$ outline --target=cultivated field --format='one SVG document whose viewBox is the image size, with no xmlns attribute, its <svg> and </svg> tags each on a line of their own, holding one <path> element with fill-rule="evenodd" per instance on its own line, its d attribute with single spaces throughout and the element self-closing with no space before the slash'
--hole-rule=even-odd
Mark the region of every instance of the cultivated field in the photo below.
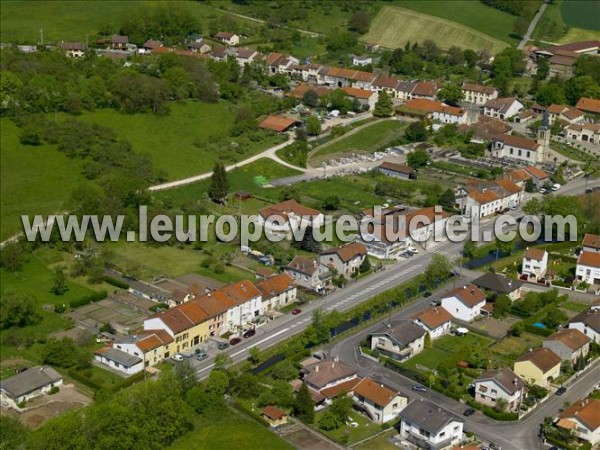
<svg viewBox="0 0 600 450">
<path fill-rule="evenodd" d="M 600 32 L 600 3 L 596 1 L 582 0 L 563 0 L 560 6 L 563 19 L 566 24 L 570 27 Z"/>
<path fill-rule="evenodd" d="M 556 0 L 553 4 L 548 4 L 545 12 L 539 24 L 534 33 L 534 38 L 546 42 L 550 42 L 562 44 L 579 41 L 592 40 L 600 39 L 600 22 L 596 19 L 600 14 L 600 4 L 596 2 L 584 0 Z"/>
<path fill-rule="evenodd" d="M 463 48 L 480 49 L 486 49 L 494 53 L 507 46 L 505 42 L 485 34 L 472 28 L 447 20 L 420 13 L 403 8 L 393 7 L 384 7 L 373 20 L 369 32 L 361 38 L 364 42 L 376 43 L 388 48 L 395 48 L 402 47 L 408 42 L 421 42 L 430 39 L 437 43 L 440 48 L 446 49 L 453 45 Z M 477 23 L 474 17 L 473 23 Z"/>
<path fill-rule="evenodd" d="M 514 16 L 486 5 L 479 1 L 463 0 L 456 0 L 452 1 L 444 0 L 401 0 L 397 4 L 403 8 L 409 9 L 417 12 L 430 15 L 461 24 L 485 34 L 508 43 L 518 43 L 518 38 L 512 34 L 513 30 Z"/>
</svg>

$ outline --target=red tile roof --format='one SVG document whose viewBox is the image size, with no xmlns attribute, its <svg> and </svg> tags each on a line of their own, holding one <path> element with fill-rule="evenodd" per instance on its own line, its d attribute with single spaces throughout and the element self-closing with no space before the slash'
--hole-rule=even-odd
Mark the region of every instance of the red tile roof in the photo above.
<svg viewBox="0 0 600 450">
<path fill-rule="evenodd" d="M 437 83 L 431 82 L 418 82 L 412 92 L 413 95 L 428 97 L 435 97 L 436 94 L 439 88 Z"/>
<path fill-rule="evenodd" d="M 338 395 L 347 393 L 353 390 L 358 383 L 363 379 L 359 377 L 343 382 L 331 387 L 320 390 L 321 394 L 328 398 L 332 398 L 338 396 Z"/>
<path fill-rule="evenodd" d="M 214 35 L 214 37 L 217 39 L 229 39 L 236 35 L 232 34 L 234 33 L 224 32 L 219 32 Z"/>
<path fill-rule="evenodd" d="M 438 307 L 432 307 L 425 310 L 417 313 L 410 318 L 417 321 L 422 323 L 427 326 L 430 330 L 433 330 L 448 322 L 451 322 L 453 316 L 444 308 L 440 306 Z"/>
<path fill-rule="evenodd" d="M 344 78 L 353 80 L 358 81 L 362 81 L 366 82 L 373 81 L 377 76 L 373 73 L 367 72 L 351 69 L 332 67 L 326 72 L 326 75 L 339 78 Z"/>
<path fill-rule="evenodd" d="M 546 348 L 539 348 L 530 351 L 524 354 L 517 359 L 517 362 L 529 361 L 532 363 L 543 372 L 545 373 L 561 363 L 562 359 L 551 350 Z"/>
<path fill-rule="evenodd" d="M 537 261 L 541 261 L 544 257 L 546 255 L 546 251 L 542 249 L 536 248 L 528 248 L 524 253 L 524 257 L 528 259 L 536 260 Z"/>
<path fill-rule="evenodd" d="M 356 98 L 364 99 L 368 99 L 372 97 L 375 93 L 374 91 L 355 88 L 353 87 L 342 87 L 342 89 L 348 96 Z"/>
<path fill-rule="evenodd" d="M 283 132 L 295 124 L 300 122 L 296 119 L 279 116 L 270 115 L 259 124 L 259 128 L 268 129 L 279 132 Z"/>
<path fill-rule="evenodd" d="M 535 167 L 536 166 L 528 166 L 523 170 L 525 170 L 533 176 L 539 179 L 543 179 L 548 178 L 549 175 L 547 173 L 540 169 Z"/>
<path fill-rule="evenodd" d="M 381 163 L 378 167 L 381 169 L 386 169 L 388 170 L 406 174 L 409 175 L 413 173 L 415 171 L 410 166 L 397 164 L 386 161 Z"/>
<path fill-rule="evenodd" d="M 494 92 L 498 92 L 496 88 L 492 86 L 487 86 L 483 85 L 464 82 L 462 86 L 462 90 L 473 92 L 481 93 L 489 95 L 493 95 Z"/>
<path fill-rule="evenodd" d="M 285 417 L 287 417 L 288 414 L 286 412 L 279 409 L 274 406 L 270 405 L 263 407 L 263 414 L 267 417 L 272 420 L 279 420 Z"/>
<path fill-rule="evenodd" d="M 256 283 L 256 286 L 261 292 L 264 300 L 268 299 L 272 297 L 280 294 L 294 287 L 294 283 L 292 279 L 289 275 L 285 274 L 278 274 L 280 275 L 270 276 Z"/>
<path fill-rule="evenodd" d="M 576 402 L 567 408 L 558 416 L 561 418 L 567 418 L 576 419 L 582 422 L 589 430 L 597 430 L 600 426 L 600 400 L 596 399 L 583 399 Z"/>
<path fill-rule="evenodd" d="M 399 395 L 396 391 L 392 390 L 381 384 L 374 381 L 369 378 L 365 378 L 354 387 L 354 394 L 361 396 L 371 401 L 382 408 L 386 406 Z"/>
<path fill-rule="evenodd" d="M 318 210 L 304 206 L 299 203 L 294 199 L 290 199 L 273 205 L 268 206 L 259 210 L 259 214 L 265 219 L 274 215 L 279 215 L 285 218 L 290 214 L 298 216 L 306 216 L 315 217 L 322 213 Z"/>
<path fill-rule="evenodd" d="M 502 142 L 506 145 L 509 145 L 518 148 L 526 149 L 530 150 L 537 151 L 540 146 L 535 140 L 530 139 L 518 136 L 516 136 L 505 134 L 495 136 L 494 140 Z"/>
<path fill-rule="evenodd" d="M 321 255 L 333 254 L 337 254 L 343 262 L 347 262 L 354 258 L 358 256 L 363 256 L 367 254 L 366 247 L 362 244 L 357 242 L 353 242 L 342 246 L 331 248 L 321 252 Z"/>
<path fill-rule="evenodd" d="M 301 99 L 304 97 L 305 93 L 312 90 L 320 97 L 323 97 L 328 95 L 333 91 L 326 87 L 321 86 L 317 86 L 306 84 L 299 84 L 291 91 L 290 96 L 296 98 Z"/>
<path fill-rule="evenodd" d="M 472 307 L 486 300 L 485 293 L 474 285 L 471 284 L 460 287 L 456 288 L 449 293 L 447 297 L 455 296 L 463 303 L 467 306 Z"/>
<path fill-rule="evenodd" d="M 144 330 L 143 335 L 136 345 L 141 351 L 145 353 L 151 350 L 153 350 L 173 341 L 173 338 L 164 330 L 160 329 L 158 330 Z"/>
<path fill-rule="evenodd" d="M 585 98 L 585 97 L 579 100 L 576 106 L 577 109 L 587 112 L 595 113 L 600 115 L 600 99 Z"/>
<path fill-rule="evenodd" d="M 562 343 L 567 347 L 573 351 L 577 351 L 578 350 L 590 342 L 590 338 L 588 337 L 580 331 L 576 329 L 565 328 L 558 331 L 552 334 L 545 339 L 545 341 L 558 341 Z"/>
<path fill-rule="evenodd" d="M 596 249 L 600 249 L 600 235 L 590 234 L 591 233 L 586 233 L 583 239 L 582 244 L 584 247 L 591 247 Z"/>
<path fill-rule="evenodd" d="M 594 252 L 582 251 L 578 259 L 577 264 L 585 265 L 586 266 L 600 268 L 600 253 Z"/>
<path fill-rule="evenodd" d="M 510 172 L 505 173 L 504 176 L 505 178 L 510 180 L 514 182 L 522 182 L 531 179 L 531 175 L 525 170 L 523 169 L 517 169 Z"/>
</svg>

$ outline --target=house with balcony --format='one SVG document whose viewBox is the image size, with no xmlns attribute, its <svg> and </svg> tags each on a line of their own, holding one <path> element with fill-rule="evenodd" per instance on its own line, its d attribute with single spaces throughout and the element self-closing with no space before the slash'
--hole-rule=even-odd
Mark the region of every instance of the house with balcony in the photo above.
<svg viewBox="0 0 600 450">
<path fill-rule="evenodd" d="M 400 413 L 408 404 L 408 398 L 397 391 L 390 388 L 369 378 L 364 378 L 356 384 L 352 390 L 352 397 L 355 407 L 365 412 L 373 422 L 381 424 L 397 418 Z"/>
<path fill-rule="evenodd" d="M 521 402 L 525 392 L 525 384 L 521 378 L 509 368 L 495 369 L 487 370 L 474 381 L 475 399 L 478 402 L 493 407 L 497 405 L 498 400 L 502 400 L 506 402 L 506 410 L 511 412 L 518 411 Z"/>
<path fill-rule="evenodd" d="M 415 399 L 408 404 L 400 413 L 400 435 L 402 439 L 407 441 L 418 448 L 430 450 L 439 450 L 449 448 L 454 445 L 459 443 L 463 438 L 463 421 L 451 414 L 434 403 L 427 400 L 419 399 Z"/>
<path fill-rule="evenodd" d="M 283 270 L 285 274 L 289 275 L 297 286 L 300 286 L 308 290 L 314 291 L 318 293 L 324 293 L 331 285 L 332 274 L 327 266 L 307 256 L 301 255 L 297 255 Z"/>
<path fill-rule="evenodd" d="M 376 350 L 387 356 L 400 361 L 404 361 L 421 352 L 424 348 L 424 344 L 426 332 L 422 327 L 409 320 L 394 321 L 369 334 L 370 346 L 371 350 Z"/>
<path fill-rule="evenodd" d="M 575 402 L 558 415 L 558 419 L 555 423 L 556 426 L 572 432 L 578 438 L 590 443 L 594 448 L 600 441 L 600 400 L 591 398 L 586 398 Z"/>
<path fill-rule="evenodd" d="M 542 249 L 536 248 L 527 248 L 523 255 L 521 275 L 525 280 L 536 282 L 545 277 L 548 263 L 548 252 Z"/>
<path fill-rule="evenodd" d="M 580 331 L 594 342 L 600 345 L 600 309 L 592 307 L 588 310 L 581 312 L 571 319 L 567 325 L 569 329 L 576 329 Z"/>
</svg>

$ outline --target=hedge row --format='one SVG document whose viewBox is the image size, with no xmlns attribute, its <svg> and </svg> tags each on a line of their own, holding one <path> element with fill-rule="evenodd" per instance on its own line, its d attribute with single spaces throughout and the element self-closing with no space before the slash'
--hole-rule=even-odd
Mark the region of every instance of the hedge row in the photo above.
<svg viewBox="0 0 600 450">
<path fill-rule="evenodd" d="M 94 381 L 86 377 L 80 372 L 77 371 L 71 368 L 68 372 L 69 376 L 70 376 L 77 381 L 95 390 L 99 390 L 103 388 L 104 387 Z"/>
<path fill-rule="evenodd" d="M 468 398 L 466 401 L 468 405 L 474 408 L 479 410 L 486 415 L 491 418 L 498 421 L 514 421 L 518 420 L 518 414 L 511 412 L 499 412 L 488 406 L 486 406 L 478 402 L 471 398 Z"/>
<path fill-rule="evenodd" d="M 253 411 L 237 399 L 233 403 L 236 409 L 238 409 L 255 420 L 262 425 L 266 427 L 270 427 L 270 424 L 259 414 L 255 411 Z"/>
<path fill-rule="evenodd" d="M 135 374 L 125 379 L 121 382 L 113 386 L 104 386 L 90 379 L 80 372 L 71 368 L 68 372 L 69 376 L 70 376 L 77 381 L 95 390 L 109 389 L 115 392 L 119 391 L 136 383 L 144 379 L 144 371 Z"/>
<path fill-rule="evenodd" d="M 142 371 L 130 376 L 127 378 L 122 382 L 114 386 L 112 390 L 115 392 L 117 392 L 134 384 L 143 380 L 144 378 L 144 371 Z"/>
<path fill-rule="evenodd" d="M 118 288 L 125 289 L 129 289 L 129 285 L 125 282 L 116 278 L 106 275 L 102 277 L 103 281 Z"/>
<path fill-rule="evenodd" d="M 72 300 L 69 304 L 72 309 L 86 305 L 90 303 L 100 301 L 108 297 L 107 291 L 99 291 L 80 298 L 75 300 Z"/>
<path fill-rule="evenodd" d="M 524 323 L 524 330 L 533 334 L 536 334 L 541 336 L 546 337 L 552 334 L 554 331 L 550 329 L 546 328 L 539 328 L 529 323 L 525 322 Z"/>
</svg>

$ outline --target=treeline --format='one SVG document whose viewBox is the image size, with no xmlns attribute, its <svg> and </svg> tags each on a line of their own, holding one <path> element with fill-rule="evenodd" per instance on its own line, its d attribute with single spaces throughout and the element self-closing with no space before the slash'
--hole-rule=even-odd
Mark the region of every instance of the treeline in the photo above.
<svg viewBox="0 0 600 450">
<path fill-rule="evenodd" d="M 135 59 L 127 66 L 104 57 L 97 57 L 90 51 L 85 58 L 75 60 L 58 51 L 43 51 L 31 54 L 24 54 L 11 49 L 4 49 L 1 54 L 0 114 L 5 115 L 16 115 L 28 113 L 44 113 L 60 111 L 75 114 L 96 109 L 113 107 L 127 113 L 140 112 L 163 113 L 167 111 L 166 101 L 186 98 L 193 98 L 203 101 L 212 102 L 218 99 L 218 88 L 211 73 L 202 61 L 189 57 L 179 57 L 175 55 L 162 55 L 157 58 Z"/>
<path fill-rule="evenodd" d="M 494 8 L 508 13 L 512 15 L 529 19 L 533 17 L 542 4 L 542 0 L 521 0 L 517 1 L 513 0 L 479 0 L 483 3 Z"/>
</svg>

